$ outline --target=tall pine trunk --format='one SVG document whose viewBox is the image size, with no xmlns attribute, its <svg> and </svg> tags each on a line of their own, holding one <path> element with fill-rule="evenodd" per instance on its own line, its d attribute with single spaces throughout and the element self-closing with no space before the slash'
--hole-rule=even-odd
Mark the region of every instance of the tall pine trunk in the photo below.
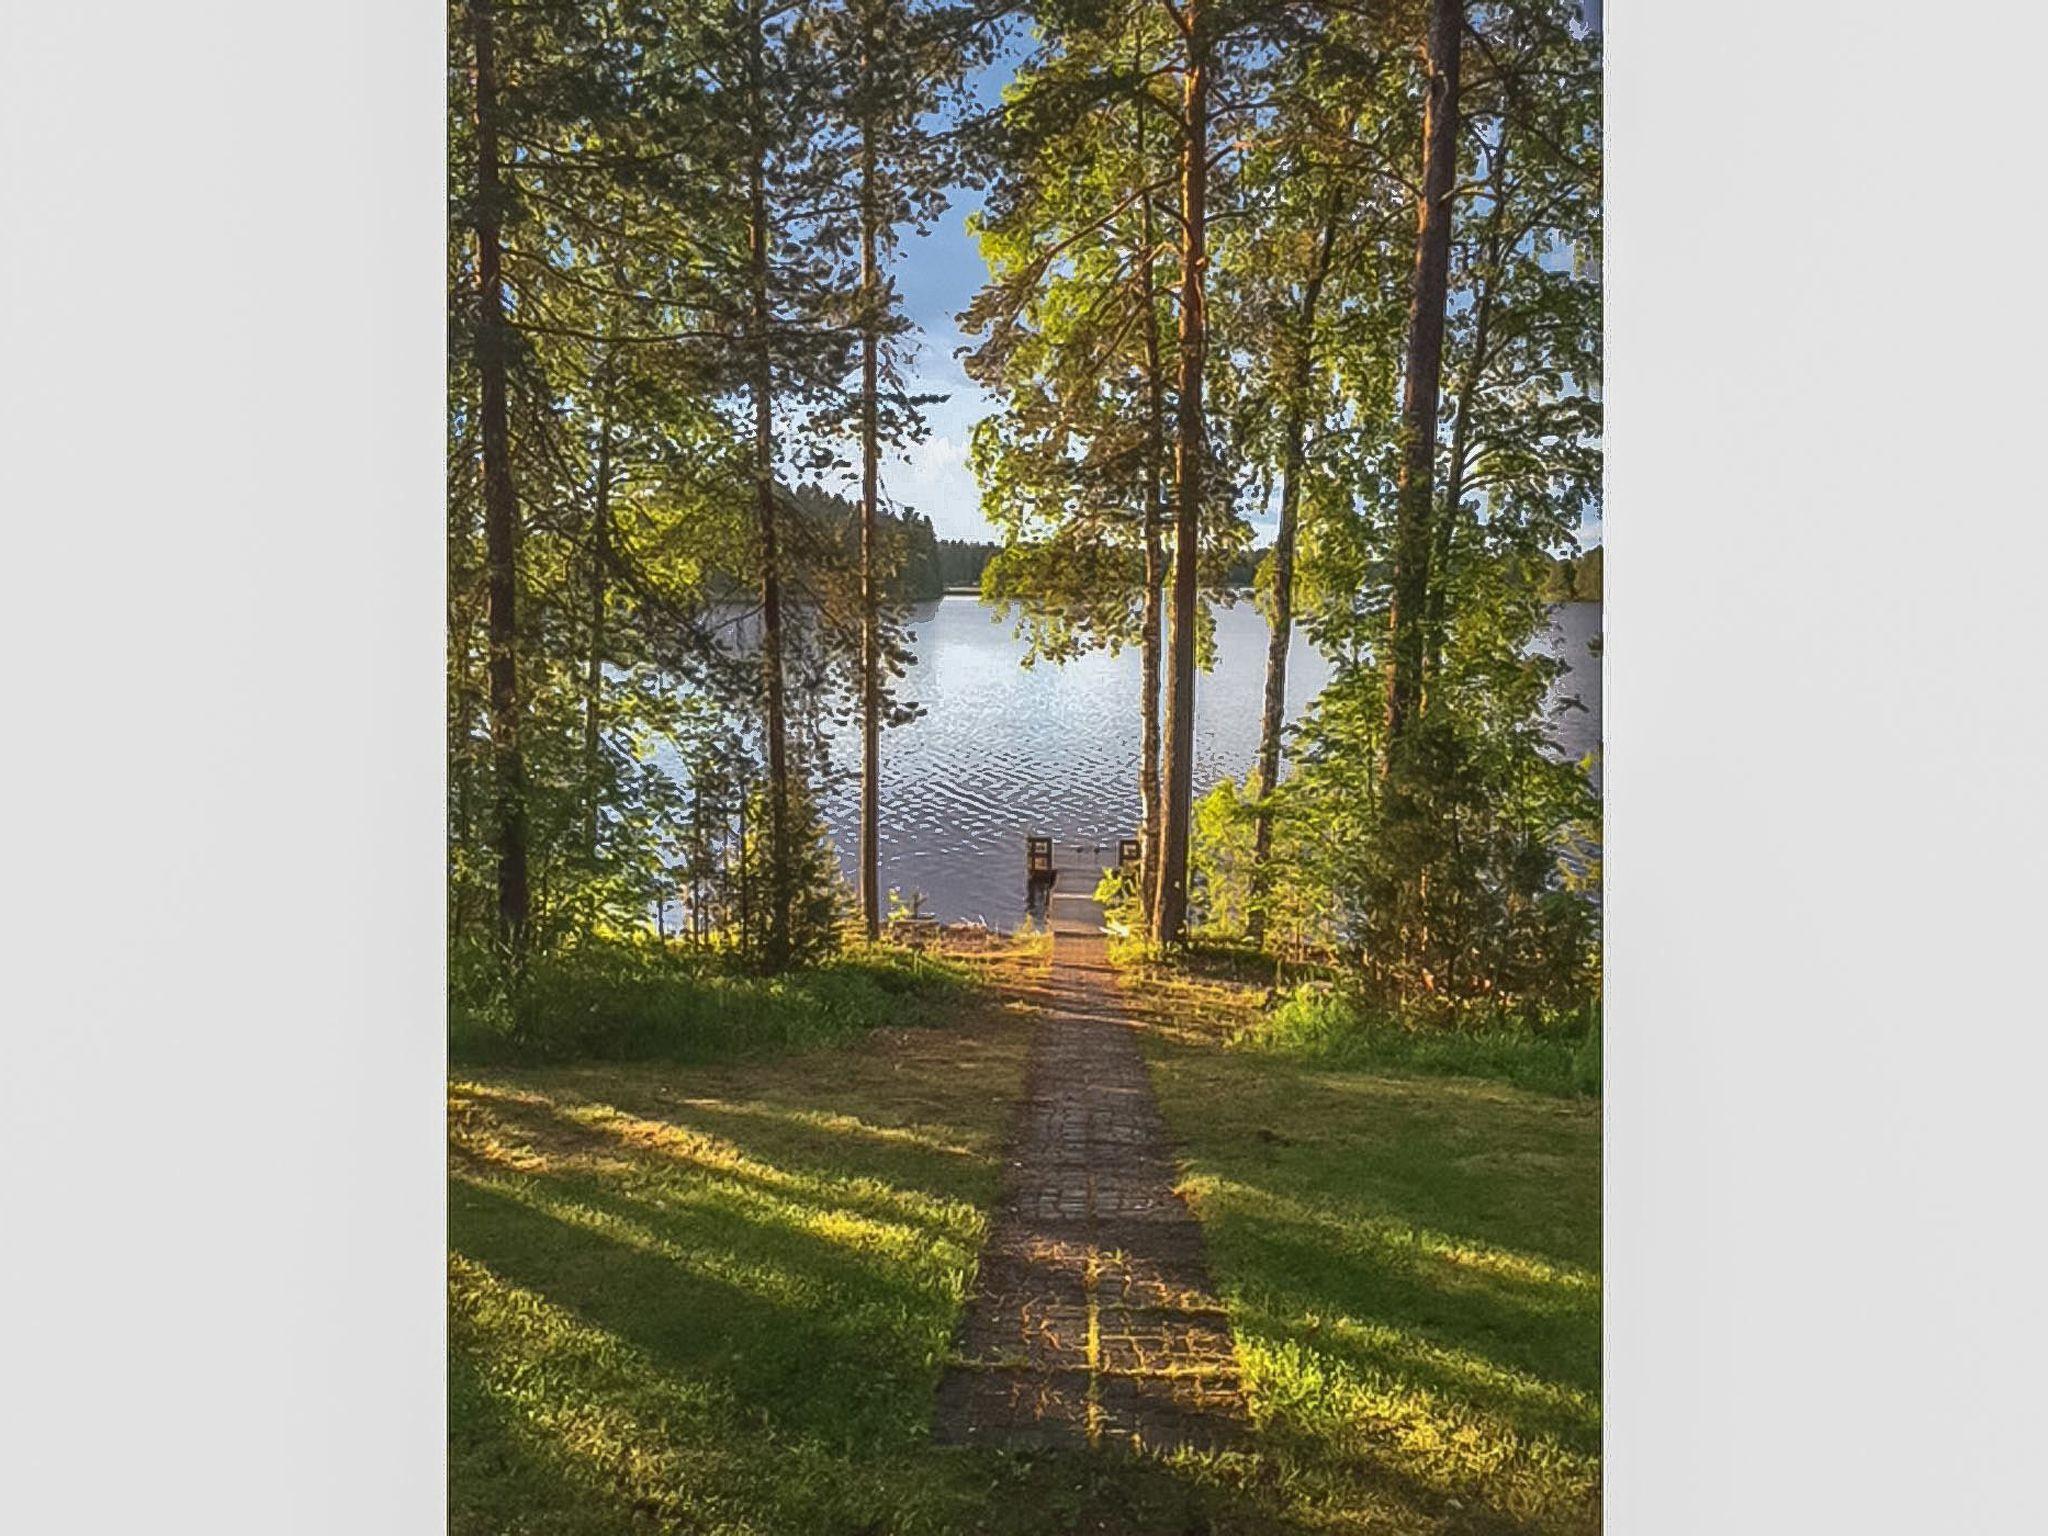
<svg viewBox="0 0 2048 1536">
<path fill-rule="evenodd" d="M 1154 262 L 1155 240 L 1150 191 L 1140 198 L 1140 237 L 1143 250 L 1139 268 L 1147 399 L 1143 524 L 1143 591 L 1141 615 L 1141 749 L 1140 786 L 1142 818 L 1141 893 L 1148 921 L 1154 898 L 1161 832 L 1160 738 L 1163 548 L 1164 383 L 1159 342 Z M 1141 106 L 1137 114 L 1138 173 L 1149 182 L 1150 166 L 1146 157 L 1145 112 Z"/>
<path fill-rule="evenodd" d="M 878 572 L 878 391 L 876 172 L 871 123 L 863 121 L 861 141 L 861 405 L 862 492 L 860 522 L 860 589 L 861 605 L 860 672 L 862 732 L 859 851 L 859 898 L 867 937 L 874 942 L 880 935 L 881 903 L 878 854 L 881 678 Z M 864 78 L 869 70 L 866 47 L 861 58 Z"/>
<path fill-rule="evenodd" d="M 1402 460 L 1398 479 L 1387 686 L 1387 757 L 1390 776 L 1397 766 L 1400 746 L 1421 703 L 1428 625 L 1435 457 L 1457 150 L 1460 51 L 1464 18 L 1462 0 L 1432 0 L 1427 52 L 1429 79 L 1424 115 L 1422 185 L 1402 405 Z"/>
<path fill-rule="evenodd" d="M 474 89 L 477 172 L 475 215 L 478 312 L 475 347 L 480 384 L 479 418 L 486 539 L 489 715 L 495 793 L 498 935 L 516 957 L 524 951 L 530 922 L 525 772 L 520 733 L 516 611 L 517 589 L 518 509 L 511 459 L 508 398 L 509 345 L 501 238 L 504 192 L 500 177 L 494 25 L 489 0 L 471 0 L 470 15 L 474 55 Z"/>
<path fill-rule="evenodd" d="M 1502 259 L 1506 200 L 1506 129 L 1492 155 L 1491 175 L 1493 203 L 1488 213 L 1483 241 L 1483 264 L 1476 275 L 1472 348 L 1456 388 L 1451 442 L 1440 525 L 1437 534 L 1429 602 L 1428 643 L 1424 675 L 1425 699 L 1438 678 L 1447 634 L 1448 582 L 1462 516 L 1462 506 L 1472 447 L 1472 418 L 1492 339 L 1492 320 Z"/>
<path fill-rule="evenodd" d="M 761 643 L 768 787 L 767 918 L 762 957 L 766 969 L 777 972 L 788 965 L 791 945 L 791 866 L 787 737 L 779 549 L 773 450 L 771 322 L 769 291 L 769 222 L 766 183 L 762 20 L 758 3 L 750 10 L 749 103 L 753 134 L 748 171 L 752 352 L 753 460 L 762 618 Z"/>
<path fill-rule="evenodd" d="M 1175 541 L 1166 705 L 1159 864 L 1151 932 L 1155 945 L 1183 942 L 1187 927 L 1189 840 L 1192 806 L 1195 646 L 1199 596 L 1200 525 L 1203 496 L 1203 377 L 1207 338 L 1205 294 L 1209 63 L 1206 14 L 1200 0 L 1189 0 L 1179 20 L 1188 50 L 1181 140 L 1182 246 L 1175 464 Z"/>
<path fill-rule="evenodd" d="M 589 647 L 586 659 L 583 764 L 585 804 L 583 834 L 585 860 L 590 867 L 596 867 L 601 797 L 601 748 L 603 660 L 606 631 L 607 578 L 611 559 L 611 524 L 610 501 L 612 475 L 609 401 L 600 411 L 589 556 L 590 562 L 587 591 L 589 607 Z"/>
<path fill-rule="evenodd" d="M 1256 769 L 1252 889 L 1247 932 L 1254 944 L 1263 941 L 1272 829 L 1270 797 L 1279 780 L 1288 656 L 1292 632 L 1294 569 L 1298 532 L 1298 511 L 1305 457 L 1305 437 L 1313 372 L 1315 319 L 1335 240 L 1339 212 L 1333 199 L 1301 298 L 1286 391 L 1280 515 L 1273 552 L 1273 603 Z"/>
</svg>

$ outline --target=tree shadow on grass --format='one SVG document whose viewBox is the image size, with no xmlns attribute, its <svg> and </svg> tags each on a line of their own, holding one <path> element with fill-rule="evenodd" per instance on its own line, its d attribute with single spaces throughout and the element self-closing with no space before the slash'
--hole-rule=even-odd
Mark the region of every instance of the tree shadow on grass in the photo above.
<svg viewBox="0 0 2048 1536">
<path fill-rule="evenodd" d="M 629 1165 L 637 1183 L 648 1184 L 667 1175 L 754 1192 L 766 1200 L 807 1205 L 822 1213 L 844 1213 L 926 1230 L 933 1237 L 974 1237 L 973 1196 L 994 1185 L 993 1160 L 975 1176 L 956 1167 L 959 1157 L 891 1148 L 882 1155 L 892 1166 L 877 1169 L 874 1148 L 858 1149 L 864 1167 L 851 1167 L 844 1132 L 805 1126 L 803 1136 L 782 1135 L 773 1149 L 753 1150 L 738 1138 L 754 1128 L 748 1116 L 699 1104 L 647 1106 L 659 1114 L 645 1119 L 600 1100 L 544 1100 L 470 1090 L 466 1098 L 488 1112 L 488 1134 L 511 1133 L 530 1173 L 557 1157 L 562 1172 L 608 1161 Z M 490 1172 L 473 1136 L 456 1144 L 457 1163 L 477 1173 Z M 608 1187 L 594 1167 L 587 1174 L 593 1191 Z M 797 1143 L 810 1155 L 792 1159 L 787 1151 Z M 522 1171 L 521 1156 L 506 1158 L 508 1169 Z"/>
<path fill-rule="evenodd" d="M 666 1212 L 658 1205 L 593 1191 L 572 1181 L 544 1181 L 554 1197 L 603 1216 L 624 1216 L 672 1249 L 654 1252 L 480 1185 L 463 1186 L 450 1212 L 458 1227 L 458 1249 L 507 1279 L 627 1343 L 660 1370 L 713 1386 L 748 1405 L 764 1428 L 787 1434 L 902 1444 L 917 1438 L 922 1418 L 912 1410 L 932 1373 L 926 1363 L 951 1316 L 948 1302 L 913 1283 L 890 1283 L 881 1269 L 812 1236 L 711 1207 Z"/>
<path fill-rule="evenodd" d="M 1373 1517 L 1347 1488 L 1382 1488 L 1434 1530 L 1579 1532 L 1597 1528 L 1599 1447 L 1598 1106 L 1557 1101 L 1496 1085 L 1289 1065 L 1229 1049 L 1220 1030 L 1203 1039 L 1146 1021 L 1148 1055 L 1184 1172 L 1184 1186 L 1203 1219 L 1219 1287 L 1231 1309 L 1268 1452 L 1297 1473 L 1340 1527 Z"/>
<path fill-rule="evenodd" d="M 586 1531 L 665 1528 L 700 1505 L 747 1511 L 746 1523 L 760 1531 L 874 1533 L 904 1529 L 1015 1536 L 1062 1530 L 1108 1536 L 1179 1536 L 1192 1531 L 1286 1534 L 1297 1529 L 1265 1499 L 1213 1466 L 1171 1466 L 1112 1453 L 1021 1453 L 933 1448 L 928 1435 L 935 1367 L 928 1336 L 951 1333 L 951 1302 L 898 1285 L 812 1239 L 747 1230 L 756 1224 L 730 1211 L 671 1211 L 566 1178 L 538 1178 L 530 1192 L 600 1213 L 628 1212 L 638 1230 L 670 1246 L 664 1253 L 566 1219 L 502 1189 L 459 1180 L 452 1209 L 462 1269 L 525 1299 L 514 1308 L 528 1329 L 543 1315 L 552 1333 L 542 1344 L 466 1322 L 457 1332 L 450 1396 L 456 1530 L 484 1530 L 507 1509 L 555 1511 L 536 1528 Z M 775 1295 L 681 1261 L 683 1252 L 725 1253 L 744 1264 L 768 1252 L 797 1283 Z"/>
</svg>

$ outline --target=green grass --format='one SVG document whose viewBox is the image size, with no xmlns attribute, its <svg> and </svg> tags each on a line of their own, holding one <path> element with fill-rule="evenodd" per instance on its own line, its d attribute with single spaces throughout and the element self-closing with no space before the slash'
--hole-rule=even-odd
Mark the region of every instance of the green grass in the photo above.
<svg viewBox="0 0 2048 1536">
<path fill-rule="evenodd" d="M 1600 1129 L 1598 1101 L 1531 1091 L 1508 1082 L 1393 1074 L 1243 1047 L 1259 1011 L 1242 990 L 1149 982 L 1134 991 L 1163 1108 L 1186 1167 L 1182 1190 L 1202 1217 L 1219 1288 L 1231 1310 L 1250 1400 L 1280 1504 L 1306 1523 L 1337 1531 L 1597 1531 L 1600 1439 Z"/>
<path fill-rule="evenodd" d="M 1601 1040 L 1598 1019 L 1566 1021 L 1565 1027 L 1541 1032 L 1522 1027 L 1414 1026 L 1378 1016 L 1343 992 L 1304 988 L 1285 996 L 1272 1010 L 1253 1013 L 1231 1038 L 1237 1047 L 1317 1065 L 1493 1079 L 1545 1093 L 1598 1095 L 1601 1084 Z"/>
<path fill-rule="evenodd" d="M 451 969 L 450 1056 L 456 1063 L 505 1065 L 568 1060 L 661 1060 L 682 1063 L 777 1055 L 848 1040 L 888 1023 L 923 1022 L 949 1015 L 973 988 L 972 976 L 961 964 L 938 955 L 888 945 L 856 946 L 816 966 L 770 979 L 697 957 L 687 946 L 646 941 L 597 942 L 532 961 L 516 1000 L 506 992 L 499 967 L 487 956 L 457 954 Z"/>
<path fill-rule="evenodd" d="M 940 1449 L 929 1442 L 933 1392 L 985 1227 L 1021 1085 L 1043 954 L 1025 951 L 986 961 L 994 986 L 905 1004 L 920 1028 L 885 1027 L 818 1049 L 689 1064 L 656 1059 L 459 1068 L 450 1091 L 450 1525 L 474 1536 L 606 1536 L 626 1532 L 1158 1536 L 1192 1533 L 1591 1531 L 1598 1451 L 1597 1106 L 1507 1087 L 1334 1070 L 1227 1046 L 1247 1011 L 1241 994 L 1217 986 L 1176 993 L 1144 1038 L 1235 1325 L 1257 1427 L 1257 1456 L 1137 1463 L 1117 1456 Z"/>
<path fill-rule="evenodd" d="M 1235 1499 L 1227 1485 L 1093 1457 L 935 1449 L 929 1439 L 934 1389 L 985 1228 L 1021 1086 L 1032 1007 L 965 995 L 946 1027 L 883 1028 L 849 1045 L 722 1064 L 592 1063 L 460 1070 L 450 1085 L 450 1521 L 454 1533 L 613 1536 L 621 1532 L 889 1533 L 1184 1532 Z M 1028 949 L 1008 963 L 1027 972 L 1043 965 Z"/>
</svg>

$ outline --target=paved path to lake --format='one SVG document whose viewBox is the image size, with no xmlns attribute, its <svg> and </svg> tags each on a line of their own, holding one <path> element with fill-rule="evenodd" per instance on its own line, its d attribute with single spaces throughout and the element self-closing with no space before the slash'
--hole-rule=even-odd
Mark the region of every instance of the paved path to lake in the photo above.
<svg viewBox="0 0 2048 1536">
<path fill-rule="evenodd" d="M 1003 1192 L 937 1401 L 934 1434 L 939 1443 L 1012 1446 L 1115 1446 L 1159 1452 L 1231 1448 L 1241 1442 L 1245 1413 L 1227 1316 L 1210 1287 L 1200 1226 L 1175 1193 L 1172 1153 L 1142 1056 L 1120 1009 L 1099 926 L 1055 921 L 1050 1010 L 1033 1042 L 1023 1115 L 1008 1152 Z"/>
</svg>

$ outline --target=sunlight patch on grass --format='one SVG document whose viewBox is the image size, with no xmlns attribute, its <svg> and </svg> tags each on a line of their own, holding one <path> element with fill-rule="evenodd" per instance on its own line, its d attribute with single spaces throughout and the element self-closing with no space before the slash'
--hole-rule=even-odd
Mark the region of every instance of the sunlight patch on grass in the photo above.
<svg viewBox="0 0 2048 1536">
<path fill-rule="evenodd" d="M 783 1267 L 715 1249 L 695 1250 L 661 1235 L 647 1222 L 559 1194 L 536 1181 L 464 1179 L 460 1183 L 500 1196 L 574 1230 L 586 1232 L 617 1246 L 658 1259 L 685 1273 L 710 1279 L 792 1310 L 816 1303 L 815 1286 Z"/>
<path fill-rule="evenodd" d="M 745 1103 L 714 1099 L 686 1098 L 675 1101 L 680 1109 L 714 1109 L 726 1115 L 774 1119 L 818 1130 L 880 1142 L 897 1143 L 955 1157 L 972 1157 L 978 1155 L 970 1148 L 913 1127 L 874 1124 L 850 1114 L 823 1110 L 797 1110 L 759 1103 Z"/>
<path fill-rule="evenodd" d="M 1597 1526 L 1599 1467 L 1597 1457 L 1570 1450 L 1550 1437 L 1528 1436 L 1446 1394 L 1416 1386 L 1400 1373 L 1356 1369 L 1327 1352 L 1292 1341 L 1275 1342 L 1254 1336 L 1240 1341 L 1248 1393 L 1256 1416 L 1287 1462 L 1283 1475 L 1313 1484 L 1317 1502 L 1339 1509 L 1370 1506 L 1372 1491 L 1389 1480 L 1483 1507 L 1544 1529 L 1579 1530 Z"/>
<path fill-rule="evenodd" d="M 841 1240 L 889 1249 L 928 1238 L 927 1227 L 963 1242 L 977 1242 L 981 1223 L 973 1207 L 863 1175 L 823 1176 L 788 1171 L 756 1157 L 728 1139 L 683 1123 L 636 1116 L 606 1104 L 461 1082 L 452 1100 L 464 1109 L 453 1130 L 457 1147 L 514 1172 L 603 1171 L 606 1164 L 632 1165 L 659 1160 L 728 1184 L 732 1199 L 749 1192 L 782 1218 L 823 1231 L 816 1207 L 834 1214 L 828 1225 Z M 878 1140 L 896 1140 L 953 1155 L 970 1156 L 965 1148 L 932 1145 L 934 1139 L 909 1132 L 890 1137 L 888 1128 L 868 1127 Z M 837 1134 L 861 1123 L 854 1116 L 823 1114 L 787 1117 Z M 539 1112 L 558 1124 L 561 1135 L 529 1114 L 516 1126 L 490 1113 L 494 1105 Z M 679 1108 L 715 1106 L 730 1113 L 718 1100 L 699 1100 L 680 1103 Z M 866 1211 L 866 1219 L 855 1221 L 844 1207 Z M 554 1143 L 553 1156 L 533 1144 Z"/>
<path fill-rule="evenodd" d="M 1261 995 L 1237 985 L 1149 977 L 1125 982 L 1181 1164 L 1178 1188 L 1202 1216 L 1218 1290 L 1231 1314 L 1250 1407 L 1283 1505 L 1317 1530 L 1521 1531 L 1549 1536 L 1588 1536 L 1600 1526 L 1599 1277 L 1599 1106 L 1496 1079 L 1433 1077 L 1362 1062 L 1301 1059 L 1243 1047 Z"/>
<path fill-rule="evenodd" d="M 879 1029 L 842 1048 L 723 1064 L 584 1064 L 480 1071 L 451 1089 L 451 1529 L 460 1536 L 610 1536 L 687 1530 L 707 1536 L 1094 1536 L 1516 1533 L 1585 1536 L 1598 1526 L 1598 1106 L 1475 1080 L 1423 1079 L 1278 1060 L 1227 1047 L 1228 1011 L 1214 1002 L 1142 1030 L 1189 1197 L 1203 1217 L 1217 1291 L 1230 1309 L 1256 1428 L 1254 1456 L 1155 1461 L 1108 1455 L 935 1448 L 929 1437 L 934 1391 L 1001 1173 L 1000 1146 L 1014 1118 L 1044 966 L 1002 955 L 1003 993 L 976 997 L 952 1028 Z"/>
<path fill-rule="evenodd" d="M 1601 1408 L 1597 1392 L 1509 1366 L 1473 1348 L 1443 1343 L 1418 1331 L 1337 1312 L 1302 1312 L 1240 1298 L 1235 1314 L 1244 1336 L 1328 1353 L 1339 1358 L 1372 1362 L 1406 1381 L 1433 1383 L 1471 1405 L 1496 1404 L 1507 1411 L 1491 1415 L 1523 1427 L 1539 1424 L 1553 1428 L 1568 1445 L 1584 1450 L 1598 1445 Z"/>
</svg>

